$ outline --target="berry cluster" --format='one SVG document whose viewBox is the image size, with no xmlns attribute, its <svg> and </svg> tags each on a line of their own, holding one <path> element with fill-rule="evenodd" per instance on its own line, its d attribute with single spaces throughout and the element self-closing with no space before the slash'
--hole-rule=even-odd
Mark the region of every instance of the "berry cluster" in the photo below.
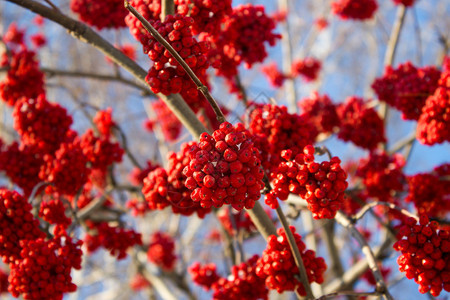
<svg viewBox="0 0 450 300">
<path fill-rule="evenodd" d="M 434 94 L 428 97 L 422 109 L 422 112 L 419 118 L 417 126 L 417 138 L 422 144 L 431 145 L 438 143 L 442 143 L 446 141 L 450 141 L 450 70 L 444 70 L 438 83 L 439 87 L 435 90 Z"/>
<path fill-rule="evenodd" d="M 183 173 L 186 177 L 185 185 L 188 189 L 192 190 L 191 197 L 193 201 L 199 202 L 202 207 L 208 208 L 213 206 L 217 208 L 225 204 L 229 204 L 237 210 L 242 210 L 244 207 L 250 209 L 259 198 L 261 194 L 260 192 L 264 185 L 262 181 L 264 174 L 261 168 L 258 150 L 254 146 L 250 134 L 245 128 L 243 124 L 239 123 L 235 126 L 227 122 L 221 124 L 218 130 L 214 131 L 212 136 L 207 133 L 203 133 L 200 137 L 200 142 L 192 146 L 189 152 L 190 163 L 183 169 Z"/>
<path fill-rule="evenodd" d="M 146 162 L 146 164 L 145 168 L 141 169 L 140 169 L 136 167 L 130 172 L 129 176 L 129 180 L 131 184 L 136 185 L 142 185 L 144 180 L 148 175 L 149 173 L 159 167 L 159 165 L 149 160 L 149 161 Z"/>
<path fill-rule="evenodd" d="M 292 75 L 293 77 L 300 76 L 307 82 L 316 80 L 318 77 L 321 67 L 321 62 L 318 60 L 312 57 L 306 57 L 306 58 L 299 60 L 295 61 L 292 66 Z"/>
<path fill-rule="evenodd" d="M 438 86 L 438 82 L 441 74 L 439 70 L 434 67 L 429 67 L 417 68 L 409 62 L 400 65 L 397 69 L 387 66 L 385 70 L 385 74 L 381 77 L 376 79 L 372 85 L 372 87 L 378 96 L 378 98 L 402 112 L 402 118 L 410 120 L 418 120 L 424 105 L 428 96 L 432 95 Z"/>
<path fill-rule="evenodd" d="M 150 238 L 150 243 L 148 247 L 147 256 L 148 260 L 156 265 L 166 271 L 171 271 L 175 268 L 176 257 L 174 253 L 175 247 L 175 243 L 172 237 L 167 234 L 160 232 L 155 232 Z"/>
<path fill-rule="evenodd" d="M 403 168 L 405 164 L 404 158 L 399 154 L 391 156 L 384 152 L 377 153 L 375 152 L 371 152 L 368 158 L 360 160 L 356 173 L 356 176 L 363 178 L 363 182 L 366 188 L 367 195 L 371 197 L 377 197 L 381 201 L 389 201 L 393 199 L 394 194 L 404 190 L 405 175 L 403 173 Z"/>
<path fill-rule="evenodd" d="M 336 107 L 330 98 L 326 95 L 319 95 L 319 93 L 315 91 L 307 98 L 305 98 L 298 103 L 298 105 L 302 112 L 302 115 L 306 117 L 318 130 L 320 133 L 324 133 L 333 132 L 335 127 L 339 126 L 340 122 L 339 118 L 337 114 Z"/>
<path fill-rule="evenodd" d="M 200 203 L 192 200 L 190 196 L 191 191 L 184 186 L 185 177 L 182 173 L 184 168 L 189 165 L 189 153 L 190 149 L 196 142 L 190 142 L 182 145 L 180 153 L 170 153 L 168 157 L 168 166 L 167 171 L 162 168 L 157 168 L 148 174 L 144 181 L 142 191 L 150 209 L 163 209 L 170 205 L 173 212 L 188 216 L 196 212 L 201 219 L 212 209 L 201 207 Z"/>
<path fill-rule="evenodd" d="M 10 264 L 11 267 L 9 292 L 15 297 L 22 295 L 24 299 L 62 299 L 63 293 L 75 291 L 77 287 L 73 282 L 70 274 L 72 269 L 81 269 L 81 260 L 82 252 L 80 248 L 82 241 L 73 242 L 71 237 L 67 235 L 58 236 L 50 240 L 44 240 L 42 237 L 35 240 L 24 240 L 19 243 L 22 248 L 20 254 L 22 259 L 14 264 Z"/>
<path fill-rule="evenodd" d="M 396 5 L 400 5 L 400 4 L 405 6 L 408 7 L 413 6 L 413 4 L 414 4 L 416 0 L 393 0 L 393 1 Z"/>
<path fill-rule="evenodd" d="M 141 234 L 134 231 L 119 227 L 114 227 L 105 222 L 99 223 L 92 223 L 88 225 L 92 231 L 86 235 L 84 242 L 85 242 L 88 252 L 91 253 L 102 247 L 108 250 L 112 256 L 117 256 L 118 261 L 127 257 L 127 249 L 135 245 L 142 245 Z"/>
<path fill-rule="evenodd" d="M 0 82 L 0 98 L 12 107 L 21 97 L 30 98 L 35 98 L 44 92 L 44 74 L 39 70 L 39 66 L 35 52 L 24 49 L 17 52 L 12 51 L 10 61 L 6 60 L 0 65 L 9 67 L 4 81 Z"/>
<path fill-rule="evenodd" d="M 129 0 L 130 4 L 148 21 L 155 21 L 159 20 L 161 12 L 161 0 Z M 151 39 L 151 35 L 145 29 L 140 21 L 130 12 L 125 18 L 125 22 L 131 33 L 135 38 L 139 42 L 144 45 L 148 44 L 149 40 Z"/>
<path fill-rule="evenodd" d="M 201 0 L 174 0 L 178 13 L 184 16 L 188 16 L 188 15 L 194 19 L 194 23 L 192 25 L 193 34 L 197 35 L 203 33 L 214 35 L 219 34 L 220 28 L 224 17 L 230 15 L 232 12 L 232 0 L 207 0 L 209 1 Z"/>
<path fill-rule="evenodd" d="M 207 290 L 211 289 L 212 285 L 219 280 L 220 276 L 217 275 L 216 270 L 216 265 L 213 263 L 208 264 L 203 266 L 201 266 L 199 262 L 195 262 L 189 267 L 188 271 L 192 277 L 192 281 L 198 285 L 202 286 L 205 290 Z"/>
<path fill-rule="evenodd" d="M 154 112 L 155 112 L 158 124 L 160 127 L 165 139 L 170 142 L 172 141 L 176 141 L 179 137 L 181 133 L 182 129 L 182 124 L 178 119 L 162 100 L 158 99 L 158 101 L 152 102 L 152 107 Z"/>
<path fill-rule="evenodd" d="M 108 166 L 116 162 L 121 162 L 124 151 L 118 143 L 114 143 L 104 136 L 96 137 L 92 129 L 88 129 L 79 139 L 81 148 L 85 156 L 93 169 L 97 169 L 103 172 L 105 172 Z"/>
<path fill-rule="evenodd" d="M 250 114 L 249 132 L 254 136 L 255 145 L 262 153 L 262 164 L 266 170 L 270 170 L 278 165 L 281 160 L 281 151 L 288 149 L 292 150 L 295 154 L 301 152 L 305 146 L 313 143 L 316 137 L 318 132 L 305 116 L 300 116 L 296 114 L 290 114 L 285 106 L 278 106 L 270 104 L 263 105 L 257 104 Z"/>
<path fill-rule="evenodd" d="M 57 191 L 63 194 L 71 195 L 75 195 L 82 186 L 87 182 L 89 171 L 87 167 L 87 159 L 83 152 L 79 143 L 63 143 L 57 151 L 53 155 L 47 154 L 44 157 L 44 164 L 41 168 L 39 175 L 39 178 L 53 184 Z"/>
<path fill-rule="evenodd" d="M 33 45 L 37 48 L 39 48 L 47 44 L 47 40 L 43 34 L 42 33 L 38 33 L 29 37 Z"/>
<path fill-rule="evenodd" d="M 449 180 L 442 179 L 441 181 L 438 175 L 427 173 L 423 173 L 407 177 L 408 187 L 408 194 L 404 201 L 413 203 L 420 214 L 424 214 L 435 217 L 438 216 L 444 216 L 450 209 L 450 192 L 448 187 Z"/>
<path fill-rule="evenodd" d="M 374 108 L 368 108 L 363 98 L 353 97 L 349 97 L 346 102 L 338 106 L 337 111 L 340 121 L 340 126 L 338 136 L 341 139 L 345 141 L 349 141 L 362 148 L 373 150 L 377 147 L 379 143 L 383 143 L 386 141 L 383 121 Z"/>
<path fill-rule="evenodd" d="M 419 284 L 419 292 L 423 294 L 429 292 L 436 297 L 441 293 L 442 289 L 450 293 L 450 232 L 443 230 L 437 231 L 437 222 L 430 222 L 426 215 L 422 215 L 418 224 L 414 218 L 408 218 L 399 230 L 397 237 L 398 241 L 394 245 L 394 249 L 402 253 L 397 260 L 400 272 L 405 272 L 407 278 L 416 280 L 414 281 Z"/>
<path fill-rule="evenodd" d="M 183 68 L 169 52 L 158 42 L 152 37 L 147 44 L 144 44 L 144 51 L 154 63 L 147 75 L 146 80 L 154 93 L 161 93 L 165 95 L 180 93 L 190 106 L 195 110 L 200 103 L 199 99 L 203 99 L 196 86 L 192 80 Z M 206 55 L 211 45 L 207 42 L 198 42 L 193 36 L 190 27 L 194 22 L 192 18 L 178 15 L 167 15 L 165 22 L 156 21 L 152 24 L 155 28 L 171 45 L 176 50 L 202 82 L 206 85 L 206 71 L 209 65 Z"/>
<path fill-rule="evenodd" d="M 28 203 L 26 199 L 16 192 L 7 190 L 2 188 L 0 191 L 0 243 L 2 246 L 0 249 L 0 255 L 4 263 L 13 263 L 20 258 L 21 248 L 20 241 L 25 240 L 32 240 L 43 237 L 44 233 L 39 230 L 39 221 L 33 217 L 31 212 L 32 206 Z"/>
<path fill-rule="evenodd" d="M 14 120 L 14 127 L 21 137 L 21 141 L 26 145 L 33 145 L 41 149 L 43 153 L 51 153 L 58 149 L 61 143 L 67 139 L 72 122 L 72 118 L 68 114 L 66 109 L 57 104 L 48 102 L 44 93 L 35 98 L 23 98 L 16 102 L 13 114 Z"/>
<path fill-rule="evenodd" d="M 123 0 L 71 0 L 70 5 L 71 10 L 77 14 L 82 21 L 101 30 L 105 28 L 116 28 L 125 27 L 126 25 L 124 20 L 128 13 L 128 12 L 124 7 Z"/>
<path fill-rule="evenodd" d="M 325 218 L 329 219 L 333 218 L 344 200 L 344 192 L 348 185 L 346 181 L 347 175 L 340 165 L 341 160 L 337 157 L 333 157 L 329 162 L 325 161 L 318 163 L 314 161 L 314 147 L 310 145 L 304 148 L 303 153 L 297 154 L 294 158 L 292 150 L 287 150 L 283 151 L 283 157 L 286 161 L 280 163 L 275 171 L 271 173 L 271 178 L 273 182 L 273 189 L 266 196 L 266 203 L 273 208 L 278 207 L 277 198 L 285 201 L 290 193 L 299 195 L 308 202 L 308 207 L 311 211 L 315 219 L 320 219 Z"/>
<path fill-rule="evenodd" d="M 95 116 L 94 115 L 93 121 L 96 127 L 102 136 L 107 137 L 111 135 L 112 130 L 116 125 L 116 124 L 112 117 L 112 108 L 106 108 L 108 109 L 98 111 Z"/>
<path fill-rule="evenodd" d="M 247 299 L 252 300 L 256 300 L 260 299 L 267 300 L 269 292 L 265 285 L 265 279 L 257 277 L 257 263 L 260 256 L 256 255 L 239 265 L 232 266 L 231 273 L 227 278 L 219 278 L 216 282 L 212 284 L 213 295 L 213 299 L 222 300 L 228 299 L 231 300 Z"/>
<path fill-rule="evenodd" d="M 64 228 L 67 228 L 72 222 L 71 218 L 66 217 L 65 212 L 66 210 L 63 203 L 59 197 L 55 197 L 46 201 L 42 201 L 40 205 L 39 215 L 42 219 L 51 224 L 56 224 L 60 225 Z"/>
<path fill-rule="evenodd" d="M 269 64 L 262 67 L 261 70 L 264 74 L 268 80 L 271 85 L 276 88 L 282 86 L 284 82 L 287 78 L 287 76 L 281 72 L 278 68 L 276 63 L 274 62 Z"/>
<path fill-rule="evenodd" d="M 4 42 L 10 45 L 14 46 L 18 46 L 25 47 L 24 39 L 25 33 L 24 29 L 19 29 L 16 22 L 12 22 L 7 29 L 2 38 Z"/>
<path fill-rule="evenodd" d="M 305 296 L 307 292 L 298 278 L 299 270 L 295 263 L 285 232 L 282 227 L 277 230 L 278 237 L 274 235 L 269 236 L 267 248 L 263 252 L 262 257 L 257 261 L 256 268 L 256 275 L 264 279 L 266 287 L 279 293 L 286 291 L 292 291 L 296 290 L 300 295 Z M 323 283 L 323 274 L 327 267 L 323 258 L 317 257 L 314 251 L 308 250 L 293 226 L 290 226 L 290 229 L 293 234 L 304 264 L 308 278 L 309 283 L 315 282 L 319 284 Z"/>
<path fill-rule="evenodd" d="M 371 19 L 374 15 L 378 7 L 378 4 L 376 0 L 336 0 L 331 3 L 332 11 L 335 15 L 338 15 L 341 19 L 348 20 L 346 19 L 360 20 L 364 20 Z"/>
</svg>

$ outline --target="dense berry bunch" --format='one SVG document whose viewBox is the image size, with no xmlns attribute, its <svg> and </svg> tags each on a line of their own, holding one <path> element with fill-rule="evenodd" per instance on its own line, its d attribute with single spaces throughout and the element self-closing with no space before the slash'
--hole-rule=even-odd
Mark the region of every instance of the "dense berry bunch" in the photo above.
<svg viewBox="0 0 450 300">
<path fill-rule="evenodd" d="M 17 52 L 12 52 L 11 60 L 2 65 L 9 67 L 4 81 L 0 82 L 0 98 L 12 107 L 21 97 L 30 98 L 35 98 L 44 92 L 44 74 L 39 69 L 39 64 L 35 57 L 36 56 L 35 52 L 24 49 Z"/>
<path fill-rule="evenodd" d="M 216 270 L 216 265 L 213 263 L 208 264 L 203 266 L 201 266 L 199 262 L 194 262 L 189 268 L 188 270 L 192 278 L 192 281 L 197 284 L 201 286 L 206 290 L 209 290 L 214 283 L 221 278 L 217 275 Z"/>
<path fill-rule="evenodd" d="M 110 226 L 108 223 L 103 222 L 97 223 L 89 224 L 91 228 L 96 234 L 92 233 L 87 234 L 85 238 L 85 243 L 87 247 L 88 252 L 95 252 L 100 246 L 108 250 L 112 256 L 116 256 L 120 260 L 126 258 L 127 254 L 126 252 L 128 248 L 132 247 L 135 245 L 142 245 L 141 234 L 136 232 L 132 229 L 128 230 L 117 226 L 116 227 Z"/>
<path fill-rule="evenodd" d="M 143 181 L 143 185 L 142 192 L 148 204 L 149 209 L 154 210 L 161 210 L 165 208 L 171 204 L 167 199 L 169 193 L 168 192 L 169 185 L 167 177 L 168 177 L 166 170 L 163 168 L 159 167 L 152 171 L 151 171 Z"/>
<path fill-rule="evenodd" d="M 7 147 L 4 151 L 0 153 L 0 170 L 4 171 L 11 181 L 22 189 L 24 194 L 26 197 L 30 195 L 33 189 L 41 180 L 39 178 L 39 174 L 41 167 L 44 163 L 42 153 L 35 147 L 31 146 L 19 145 L 16 141 Z"/>
<path fill-rule="evenodd" d="M 105 28 L 116 28 L 125 27 L 126 25 L 124 20 L 128 13 L 128 12 L 124 7 L 123 0 L 71 0 L 70 7 L 73 12 L 77 13 L 82 21 L 101 30 Z"/>
<path fill-rule="evenodd" d="M 298 105 L 302 112 L 305 117 L 322 133 L 333 132 L 333 129 L 338 126 L 340 122 L 336 111 L 336 107 L 329 97 L 325 95 L 320 96 L 318 92 L 313 92 L 310 97 L 304 99 L 300 101 Z"/>
<path fill-rule="evenodd" d="M 270 46 L 274 46 L 277 39 L 281 38 L 281 35 L 272 33 L 276 26 L 275 21 L 266 15 L 264 7 L 260 5 L 256 6 L 249 4 L 237 6 L 233 8 L 233 12 L 223 20 L 223 28 L 220 35 L 221 41 L 216 40 L 215 42 L 222 50 L 227 57 L 234 61 L 235 65 L 239 65 L 244 62 L 247 67 L 251 67 L 254 63 L 261 62 L 266 58 L 267 54 L 265 47 L 266 41 Z"/>
<path fill-rule="evenodd" d="M 358 146 L 369 150 L 373 150 L 377 147 L 379 143 L 383 143 L 386 141 L 383 121 L 379 116 L 375 109 L 367 107 L 365 102 L 362 98 L 354 97 L 349 97 L 346 102 L 338 106 L 337 111 L 340 121 L 340 126 L 338 136 L 341 139 L 345 141 L 350 141 Z"/>
<path fill-rule="evenodd" d="M 405 164 L 404 158 L 399 154 L 391 156 L 384 152 L 379 153 L 371 152 L 368 158 L 360 160 L 356 174 L 357 176 L 361 177 L 366 188 L 366 191 L 369 197 L 377 197 L 379 201 L 387 201 L 391 200 L 395 193 L 400 192 L 404 190 L 404 184 L 406 179 L 403 173 L 403 168 Z"/>
<path fill-rule="evenodd" d="M 421 114 L 422 108 L 425 104 L 427 97 L 433 94 L 437 87 L 441 72 L 434 67 L 429 67 L 417 68 L 408 61 L 395 69 L 390 66 L 386 66 L 385 73 L 382 77 L 376 79 L 372 85 L 372 87 L 380 100 L 385 102 L 402 112 L 402 118 L 412 120 L 417 120 Z"/>
<path fill-rule="evenodd" d="M 421 215 L 419 224 L 416 224 L 416 220 L 412 218 L 408 218 L 403 226 L 400 228 L 397 236 L 398 240 L 394 245 L 394 249 L 402 253 L 397 261 L 401 272 L 405 272 L 408 279 L 414 279 L 419 285 L 419 292 L 423 294 L 429 292 L 436 297 L 441 293 L 442 289 L 450 293 L 450 232 L 443 230 L 437 230 L 437 223 L 429 221 L 428 217 Z"/>
<path fill-rule="evenodd" d="M 362 20 L 371 19 L 375 13 L 378 7 L 377 0 L 337 0 L 333 2 L 332 1 L 331 5 L 333 13 L 337 15 L 342 19 L 347 20 L 345 19 Z"/>
<path fill-rule="evenodd" d="M 154 112 L 155 112 L 158 124 L 160 127 L 165 139 L 168 141 L 176 141 L 179 137 L 182 130 L 182 124 L 178 119 L 162 100 L 158 99 L 158 101 L 152 102 L 152 107 Z"/>
<path fill-rule="evenodd" d="M 450 201 L 449 180 L 441 179 L 437 175 L 426 173 L 418 174 L 412 176 L 408 176 L 407 180 L 408 182 L 408 194 L 404 201 L 413 203 L 420 214 L 424 214 L 435 217 L 438 216 L 444 216 L 450 209 Z"/>
<path fill-rule="evenodd" d="M 213 299 L 218 300 L 234 300 L 247 299 L 251 300 L 264 299 L 268 299 L 268 290 L 265 285 L 265 280 L 256 276 L 257 263 L 259 256 L 255 255 L 239 265 L 232 266 L 231 274 L 226 278 L 220 278 L 212 285 L 213 295 Z"/>
<path fill-rule="evenodd" d="M 301 60 L 298 60 L 293 63 L 292 68 L 292 76 L 300 76 L 306 81 L 313 81 L 317 79 L 321 68 L 321 62 L 318 60 L 312 57 L 308 57 Z"/>
<path fill-rule="evenodd" d="M 212 136 L 207 133 L 203 133 L 200 137 L 200 141 L 198 145 L 193 145 L 190 150 L 189 155 L 190 160 L 189 165 L 184 168 L 183 173 L 187 178 L 185 182 L 185 186 L 192 191 L 191 195 L 192 201 L 199 202 L 201 206 L 207 208 L 212 207 L 220 207 L 224 204 L 231 204 L 232 207 L 238 210 L 245 208 L 252 208 L 261 195 L 260 191 L 264 185 L 262 181 L 264 174 L 261 168 L 258 150 L 254 147 L 251 136 L 242 124 L 240 123 L 235 126 L 227 122 L 221 124 L 219 129 L 214 132 Z"/>
<path fill-rule="evenodd" d="M 96 137 L 92 129 L 88 129 L 80 138 L 80 145 L 85 156 L 93 169 L 98 169 L 102 171 L 106 171 L 107 167 L 115 162 L 121 162 L 124 151 L 118 143 L 114 143 L 110 141 L 110 139 L 103 136 Z"/>
<path fill-rule="evenodd" d="M 66 210 L 62 201 L 59 197 L 56 197 L 51 199 L 42 201 L 40 205 L 39 215 L 42 219 L 51 224 L 56 224 L 60 225 L 64 228 L 67 228 L 72 222 L 70 218 L 66 217 L 65 210 Z"/>
<path fill-rule="evenodd" d="M 400 5 L 401 4 L 407 7 L 409 7 L 413 5 L 414 4 L 416 0 L 393 0 L 393 1 L 396 5 Z"/>
<path fill-rule="evenodd" d="M 53 184 L 53 185 L 60 194 L 75 195 L 82 186 L 87 182 L 89 171 L 87 167 L 87 159 L 83 152 L 79 143 L 63 143 L 57 151 L 52 155 L 48 154 L 44 156 L 44 161 L 45 165 L 40 169 L 39 178 Z"/>
<path fill-rule="evenodd" d="M 267 79 L 273 87 L 281 87 L 286 79 L 288 77 L 280 71 L 277 66 L 276 63 L 272 63 L 262 67 L 261 69 Z"/>
<path fill-rule="evenodd" d="M 176 260 L 176 257 L 174 253 L 175 249 L 175 243 L 172 237 L 167 234 L 160 232 L 155 232 L 150 238 L 150 242 L 147 253 L 148 260 L 161 268 L 166 271 L 172 271 L 174 268 Z"/>
<path fill-rule="evenodd" d="M 45 153 L 51 153 L 58 149 L 61 143 L 66 140 L 72 121 L 72 117 L 68 114 L 66 109 L 55 103 L 50 103 L 46 98 L 44 93 L 35 98 L 23 98 L 16 102 L 15 108 L 13 113 L 14 121 L 14 127 L 21 137 L 22 142 L 26 145 L 32 145 L 40 149 Z"/>
<path fill-rule="evenodd" d="M 130 4 L 148 21 L 155 21 L 159 20 L 161 12 L 161 0 L 129 0 Z M 151 35 L 145 29 L 140 21 L 131 13 L 126 16 L 125 21 L 126 24 L 129 28 L 131 33 L 135 38 L 139 42 L 144 45 L 148 44 L 149 40 L 151 39 Z"/>
<path fill-rule="evenodd" d="M 93 120 L 94 123 L 102 136 L 107 137 L 111 136 L 112 129 L 116 126 L 116 122 L 113 120 L 112 115 L 112 108 L 106 108 L 108 109 L 98 111 L 94 117 Z"/>
<path fill-rule="evenodd" d="M 21 241 L 21 260 L 13 264 L 10 264 L 11 270 L 9 278 L 10 285 L 9 292 L 15 297 L 22 295 L 24 299 L 62 299 L 63 293 L 74 292 L 77 287 L 73 282 L 70 274 L 72 269 L 80 269 L 82 252 L 80 248 L 82 241 L 74 242 L 68 235 L 58 236 L 50 240 L 45 240 L 41 238 L 34 240 L 25 240 Z"/>
<path fill-rule="evenodd" d="M 307 201 L 314 218 L 319 219 L 325 218 L 329 219 L 334 217 L 337 211 L 341 206 L 344 200 L 344 192 L 348 185 L 346 181 L 347 175 L 340 165 L 340 159 L 334 156 L 329 162 L 325 161 L 318 163 L 314 161 L 314 147 L 310 145 L 304 148 L 303 152 L 294 157 L 292 151 L 286 149 L 283 153 L 283 157 L 286 161 L 280 163 L 275 171 L 271 173 L 271 178 L 273 182 L 273 189 L 266 196 L 266 203 L 275 209 L 278 205 L 276 199 L 286 200 L 290 192 L 291 193 L 299 195 Z"/>
<path fill-rule="evenodd" d="M 270 170 L 278 165 L 281 160 L 281 151 L 287 149 L 293 150 L 294 154 L 301 152 L 305 146 L 313 143 L 316 137 L 318 132 L 305 116 L 300 116 L 296 114 L 290 114 L 285 106 L 278 106 L 270 104 L 262 105 L 257 104 L 250 114 L 250 119 L 249 130 L 251 134 L 255 136 L 255 144 L 262 152 L 262 162 L 265 169 Z"/>
<path fill-rule="evenodd" d="M 151 38 L 148 44 L 144 44 L 144 51 L 154 63 L 147 75 L 146 80 L 154 93 L 161 93 L 165 95 L 180 93 L 187 102 L 195 110 L 200 103 L 199 98 L 202 99 L 196 86 L 192 80 L 182 67 L 162 45 L 153 38 Z M 194 22 L 192 18 L 178 15 L 167 15 L 165 22 L 156 21 L 152 24 L 159 32 L 172 46 L 176 50 L 202 82 L 206 85 L 206 71 L 209 65 L 206 55 L 211 45 L 207 41 L 199 42 L 193 37 L 190 27 Z"/>
<path fill-rule="evenodd" d="M 142 185 L 144 180 L 148 175 L 149 173 L 159 167 L 159 165 L 149 160 L 149 161 L 146 162 L 146 164 L 145 168 L 141 169 L 136 167 L 130 172 L 129 177 L 129 181 L 134 185 Z"/>
<path fill-rule="evenodd" d="M 286 291 L 292 291 L 296 290 L 299 294 L 305 296 L 307 292 L 298 278 L 299 270 L 295 263 L 284 229 L 281 228 L 277 230 L 278 237 L 274 235 L 269 236 L 267 248 L 263 252 L 262 257 L 258 260 L 256 268 L 256 274 L 265 280 L 266 287 L 275 290 L 279 293 Z M 308 278 L 309 283 L 315 282 L 319 284 L 323 283 L 323 274 L 327 267 L 323 258 L 316 256 L 314 251 L 308 250 L 293 226 L 290 226 L 290 229 L 293 234 L 304 264 Z"/>
<path fill-rule="evenodd" d="M 176 0 L 174 1 L 177 6 L 177 12 L 184 16 L 188 15 L 194 19 L 194 23 L 192 25 L 192 30 L 195 35 L 202 33 L 207 33 L 213 35 L 217 35 L 220 30 L 221 23 L 224 17 L 232 13 L 231 0 Z"/>
<path fill-rule="evenodd" d="M 15 260 L 20 259 L 20 253 L 21 249 L 20 242 L 22 240 L 33 240 L 44 236 L 44 233 L 39 230 L 39 224 L 38 220 L 34 218 L 31 212 L 32 206 L 28 203 L 26 199 L 16 192 L 7 190 L 2 188 L 0 191 L 0 243 L 2 246 L 0 249 L 0 255 L 4 263 L 14 263 Z"/>
<path fill-rule="evenodd" d="M 422 109 L 422 112 L 419 118 L 417 126 L 417 138 L 422 144 L 431 145 L 438 143 L 442 143 L 446 141 L 450 141 L 450 69 L 443 72 L 439 81 L 439 87 L 435 90 L 434 94 L 428 97 Z"/>
</svg>

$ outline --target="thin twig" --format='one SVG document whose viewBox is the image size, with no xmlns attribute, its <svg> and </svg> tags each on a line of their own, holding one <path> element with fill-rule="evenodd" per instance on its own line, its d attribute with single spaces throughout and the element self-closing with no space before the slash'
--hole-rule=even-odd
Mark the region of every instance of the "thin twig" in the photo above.
<svg viewBox="0 0 450 300">
<path fill-rule="evenodd" d="M 200 90 L 214 110 L 217 119 L 219 123 L 225 122 L 225 117 L 217 103 L 210 93 L 208 89 L 201 81 L 192 70 L 189 66 L 173 47 L 162 37 L 159 33 L 138 11 L 126 0 L 124 2 L 125 8 L 131 12 L 142 24 L 145 29 L 167 50 L 168 50 L 171 54 L 183 68 L 192 80 L 196 85 L 198 90 Z"/>
<path fill-rule="evenodd" d="M 362 297 L 378 296 L 382 295 L 378 292 L 364 292 L 344 291 L 338 291 L 340 292 L 329 293 L 331 294 L 324 295 L 316 299 L 317 300 L 334 299 L 335 297 L 342 296 Z"/>
<path fill-rule="evenodd" d="M 129 149 L 128 145 L 128 141 L 126 135 L 122 129 L 121 128 L 121 127 L 116 124 L 114 126 L 115 130 L 116 129 L 120 136 L 122 141 L 122 147 L 134 166 L 142 170 L 143 169 L 135 157 Z"/>
<path fill-rule="evenodd" d="M 413 142 L 416 138 L 416 134 L 415 129 L 410 135 L 397 142 L 397 143 L 392 146 L 392 147 L 393 148 L 388 151 L 389 155 L 395 154 L 405 147 Z"/>
<path fill-rule="evenodd" d="M 355 222 L 363 218 L 364 215 L 374 207 L 379 205 L 386 206 L 399 212 L 403 214 L 408 217 L 411 217 L 419 221 L 419 217 L 411 213 L 406 210 L 399 207 L 392 203 L 386 202 L 376 201 L 367 204 L 356 214 L 352 217 L 353 222 Z"/>
<path fill-rule="evenodd" d="M 306 293 L 306 299 L 314 299 L 314 297 L 308 278 L 301 254 L 295 241 L 295 239 L 289 227 L 289 225 L 283 212 L 279 205 L 276 210 L 277 215 L 283 227 L 287 237 L 294 260 L 299 270 L 300 274 L 300 279 L 301 283 L 305 289 Z"/>
</svg>

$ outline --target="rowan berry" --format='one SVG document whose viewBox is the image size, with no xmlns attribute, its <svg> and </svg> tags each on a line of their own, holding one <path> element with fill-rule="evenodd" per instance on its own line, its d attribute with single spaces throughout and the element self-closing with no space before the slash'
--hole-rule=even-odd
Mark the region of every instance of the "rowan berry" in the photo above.
<svg viewBox="0 0 450 300">
<path fill-rule="evenodd" d="M 150 238 L 150 242 L 147 253 L 148 260 L 158 266 L 167 271 L 171 271 L 175 268 L 176 257 L 174 253 L 175 247 L 175 243 L 171 236 L 167 234 L 160 232 L 155 232 Z"/>
<path fill-rule="evenodd" d="M 375 13 L 378 7 L 378 4 L 376 0 L 337 0 L 333 2 L 332 1 L 331 5 L 333 13 L 337 15 L 342 19 L 347 20 L 345 19 L 364 20 L 371 19 Z"/>
<path fill-rule="evenodd" d="M 116 28 L 125 27 L 126 25 L 124 20 L 127 15 L 127 10 L 123 9 L 123 1 L 119 0 L 103 0 L 99 1 L 87 0 L 71 0 L 70 5 L 71 10 L 77 14 L 78 14 L 81 20 L 89 25 L 94 26 L 100 30 L 106 28 Z"/>
</svg>

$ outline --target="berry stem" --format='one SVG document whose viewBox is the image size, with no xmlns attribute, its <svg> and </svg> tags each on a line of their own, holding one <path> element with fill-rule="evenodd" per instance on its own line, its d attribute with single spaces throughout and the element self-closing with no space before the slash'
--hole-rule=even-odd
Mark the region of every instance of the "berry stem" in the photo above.
<svg viewBox="0 0 450 300">
<path fill-rule="evenodd" d="M 356 213 L 353 217 L 353 222 L 355 222 L 359 220 L 370 210 L 374 207 L 380 205 L 386 206 L 390 208 L 398 211 L 408 217 L 412 217 L 418 221 L 419 217 L 413 214 L 408 211 L 397 206 L 393 203 L 377 201 L 366 204 L 357 214 Z"/>
<path fill-rule="evenodd" d="M 216 115 L 216 117 L 219 123 L 222 123 L 226 121 L 225 117 L 223 113 L 215 100 L 210 93 L 208 89 L 200 80 L 195 74 L 189 66 L 173 47 L 162 37 L 159 33 L 138 11 L 126 0 L 124 2 L 125 8 L 129 10 L 142 24 L 145 29 L 167 50 L 168 50 L 171 54 L 183 68 L 192 80 L 196 85 L 198 90 L 200 90 L 212 107 Z"/>
<path fill-rule="evenodd" d="M 291 251 L 293 254 L 295 262 L 299 270 L 300 274 L 300 280 L 306 292 L 306 299 L 315 299 L 311 287 L 309 283 L 308 278 L 301 254 L 298 248 L 293 235 L 290 229 L 286 217 L 279 205 L 276 209 L 277 215 L 283 227 L 290 246 Z"/>
</svg>

